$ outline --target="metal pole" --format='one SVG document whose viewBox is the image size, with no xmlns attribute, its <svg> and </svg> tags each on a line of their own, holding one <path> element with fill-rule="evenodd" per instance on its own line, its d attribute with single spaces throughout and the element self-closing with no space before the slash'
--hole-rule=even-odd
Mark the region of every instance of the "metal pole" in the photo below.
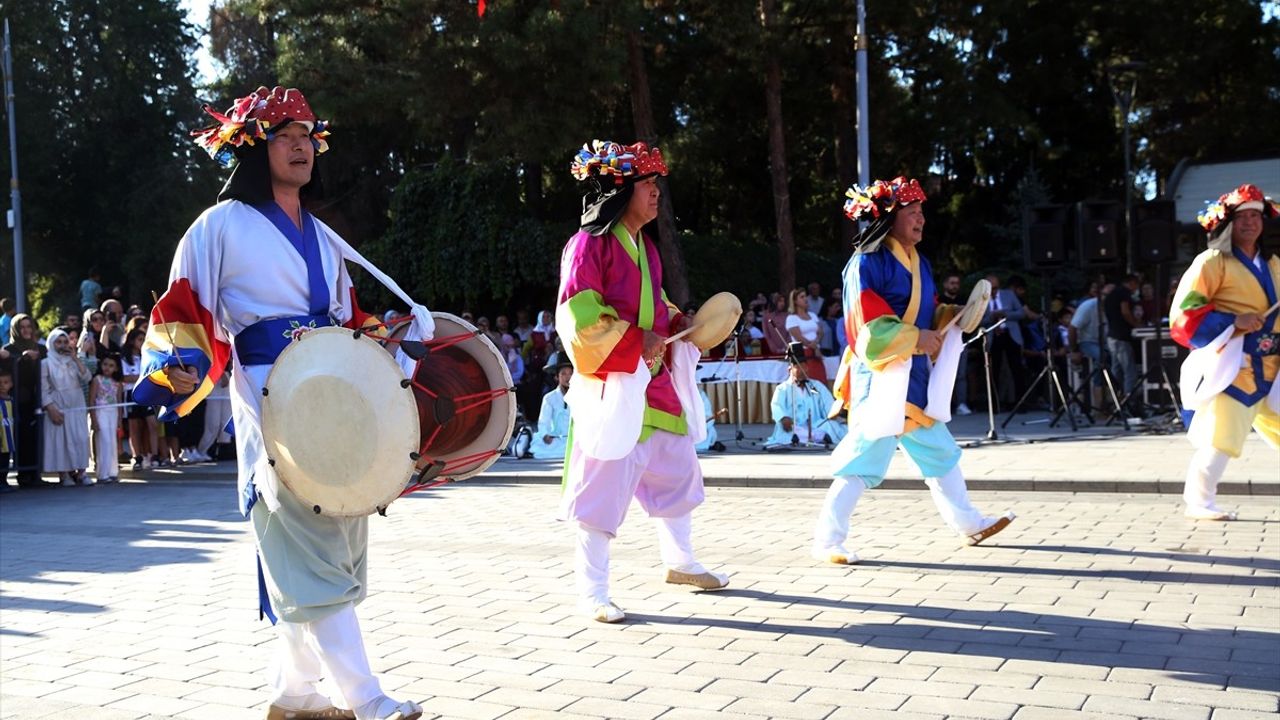
<svg viewBox="0 0 1280 720">
<path fill-rule="evenodd" d="M 21 313 L 27 311 L 26 302 L 23 253 L 21 199 L 18 176 L 16 121 L 14 107 L 13 72 L 9 24 L 7 17 L 4 22 L 3 57 L 6 109 L 8 120 L 9 143 L 11 160 L 11 207 L 13 232 L 16 312 Z"/>
<path fill-rule="evenodd" d="M 857 0 L 856 68 L 857 76 L 857 135 L 858 157 L 858 183 L 863 187 L 869 186 L 870 182 L 869 133 L 867 52 L 868 48 L 864 0 Z"/>
<path fill-rule="evenodd" d="M 1124 201 L 1126 248 L 1126 272 L 1130 274 L 1134 273 L 1134 248 L 1132 226 L 1132 198 L 1133 182 L 1131 166 L 1130 145 L 1130 127 L 1129 116 L 1134 94 L 1136 90 L 1136 78 L 1130 90 L 1123 95 L 1123 103 L 1121 109 L 1123 117 L 1124 170 L 1125 174 Z"/>
</svg>

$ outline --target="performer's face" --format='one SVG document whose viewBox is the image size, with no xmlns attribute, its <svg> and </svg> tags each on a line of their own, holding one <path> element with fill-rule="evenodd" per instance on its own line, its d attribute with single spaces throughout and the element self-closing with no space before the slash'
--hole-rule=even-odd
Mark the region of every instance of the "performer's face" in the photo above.
<svg viewBox="0 0 1280 720">
<path fill-rule="evenodd" d="M 1262 214 L 1258 209 L 1237 210 L 1231 217 L 1232 229 L 1232 241 L 1236 244 L 1252 244 L 1257 241 L 1262 232 L 1263 224 Z"/>
<path fill-rule="evenodd" d="M 291 123 L 285 127 L 278 129 L 268 144 L 269 167 L 273 185 L 281 185 L 294 188 L 300 188 L 310 182 L 314 159 L 314 148 L 307 127 L 300 123 Z"/>
<path fill-rule="evenodd" d="M 640 226 L 647 224 L 657 217 L 660 192 L 657 182 L 657 176 L 651 176 L 635 183 L 626 214 Z"/>
<path fill-rule="evenodd" d="M 897 212 L 891 232 L 893 236 L 905 245 L 914 246 L 922 240 L 922 233 L 925 222 L 921 204 L 917 202 L 903 207 Z"/>
</svg>

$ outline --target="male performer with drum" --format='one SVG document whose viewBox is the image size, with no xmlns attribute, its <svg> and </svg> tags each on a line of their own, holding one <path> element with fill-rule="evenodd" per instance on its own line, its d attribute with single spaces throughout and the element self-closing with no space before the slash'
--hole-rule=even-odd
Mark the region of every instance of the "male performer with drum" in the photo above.
<svg viewBox="0 0 1280 720">
<path fill-rule="evenodd" d="M 587 187 L 579 230 L 563 250 L 556 322 L 576 371 L 568 400 L 572 418 L 560 517 L 576 525 L 575 574 L 581 611 L 600 622 L 620 622 L 626 615 L 608 596 L 609 544 L 621 524 L 633 496 L 656 522 L 667 582 L 714 590 L 728 585 L 727 576 L 709 572 L 695 560 L 691 542 L 691 513 L 704 499 L 703 482 L 689 426 L 704 423 L 699 398 L 682 399 L 664 356 L 673 359 L 682 348 L 667 354 L 663 338 L 686 330 L 690 321 L 665 299 L 659 250 L 639 230 L 657 216 L 659 191 L 655 176 L 668 174 L 660 150 L 641 143 L 626 146 L 597 140 L 580 151 L 571 164 L 574 177 Z"/>
<path fill-rule="evenodd" d="M 259 399 L 273 363 L 288 344 L 312 328 L 338 324 L 358 328 L 369 317 L 358 309 L 344 259 L 360 262 L 402 297 L 403 293 L 301 205 L 312 186 L 315 156 L 327 149 L 326 123 L 319 121 L 298 89 L 262 88 L 236 102 L 225 115 L 205 108 L 220 124 L 196 134 L 197 140 L 216 160 L 237 163 L 215 206 L 203 212 L 181 240 L 172 266 L 169 287 L 154 309 L 144 349 L 144 368 L 133 395 L 137 403 L 165 406 L 165 417 L 184 416 L 215 387 L 229 360 L 232 364 L 232 413 L 239 460 L 239 506 L 254 526 L 260 563 L 259 584 L 263 611 L 277 619 L 278 655 L 271 674 L 269 719 L 342 718 L 407 720 L 420 717 L 421 707 L 387 697 L 370 669 L 354 608 L 366 595 L 367 517 L 336 517 L 316 513 L 280 483 L 264 452 Z M 426 307 L 411 306 L 420 337 L 428 338 L 433 328 Z M 323 693 L 321 679 L 334 696 Z"/>
<path fill-rule="evenodd" d="M 1185 515 L 1202 520 L 1235 520 L 1236 513 L 1220 509 L 1215 502 L 1217 487 L 1229 459 L 1239 457 L 1251 427 L 1272 448 L 1280 447 L 1280 383 L 1276 382 L 1280 364 L 1280 311 L 1276 310 L 1280 285 L 1280 257 L 1265 258 L 1260 243 L 1264 218 L 1280 216 L 1280 207 L 1257 187 L 1248 183 L 1222 196 L 1197 218 L 1208 233 L 1208 248 L 1198 255 L 1184 274 L 1175 293 L 1170 319 L 1172 339 L 1194 350 L 1183 365 L 1181 390 L 1184 407 L 1195 411 L 1187 432 L 1195 451 L 1188 466 L 1184 489 Z"/>
<path fill-rule="evenodd" d="M 841 564 L 857 563 L 856 555 L 845 548 L 851 515 L 864 490 L 880 485 L 899 443 L 922 472 L 939 513 L 950 528 L 974 545 L 1006 527 L 1014 516 L 1008 512 L 999 517 L 985 516 L 972 505 L 958 464 L 962 452 L 946 427 L 960 347 L 959 331 L 972 331 L 981 320 L 991 286 L 981 282 L 965 308 L 938 304 L 930 263 L 917 251 L 925 222 L 921 204 L 927 199 L 917 181 L 899 177 L 891 181 L 877 181 L 869 188 L 850 187 L 844 211 L 851 220 L 867 222 L 844 273 L 843 299 L 848 343 L 836 382 L 836 395 L 849 409 L 849 432 L 833 452 L 833 482 L 817 522 L 812 553 L 816 559 Z M 929 356 L 938 356 L 936 373 Z"/>
</svg>

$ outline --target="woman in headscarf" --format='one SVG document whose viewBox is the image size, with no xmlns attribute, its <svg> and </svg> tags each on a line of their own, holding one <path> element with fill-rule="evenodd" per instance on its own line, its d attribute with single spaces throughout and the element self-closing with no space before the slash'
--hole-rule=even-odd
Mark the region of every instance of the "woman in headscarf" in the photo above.
<svg viewBox="0 0 1280 720">
<path fill-rule="evenodd" d="M 13 395 L 16 423 L 15 429 L 17 450 L 14 466 L 17 470 L 18 485 L 22 487 L 36 487 L 44 484 L 40 476 L 40 461 L 37 456 L 39 424 L 39 418 L 36 412 L 40 402 L 40 363 L 46 351 L 36 340 L 36 327 L 32 318 L 23 312 L 15 315 L 10 325 L 9 343 L 4 349 L 9 355 L 12 365 L 15 385 Z"/>
<path fill-rule="evenodd" d="M 44 471 L 58 472 L 62 486 L 75 485 L 77 481 L 87 485 L 96 482 L 85 474 L 89 459 L 88 419 L 82 386 L 90 380 L 91 374 L 79 358 L 68 334 L 63 328 L 57 328 L 48 335 L 46 343 L 48 354 L 41 367 L 42 404 L 45 411 L 43 466 Z"/>
</svg>

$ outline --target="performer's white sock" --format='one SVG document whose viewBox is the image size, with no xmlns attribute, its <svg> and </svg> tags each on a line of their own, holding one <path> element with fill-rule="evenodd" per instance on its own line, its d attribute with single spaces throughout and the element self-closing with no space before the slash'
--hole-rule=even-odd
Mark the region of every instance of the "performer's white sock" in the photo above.
<svg viewBox="0 0 1280 720">
<path fill-rule="evenodd" d="M 372 713 L 384 697 L 380 684 L 370 667 L 354 608 L 349 604 L 325 618 L 305 624 L 328 677 L 343 696 L 344 706 L 354 709 L 359 720 L 379 717 Z"/>
<path fill-rule="evenodd" d="M 866 488 L 864 480 L 858 476 L 836 476 L 826 496 L 816 524 L 814 540 L 816 546 L 826 548 L 842 545 L 847 538 L 850 528 L 850 519 L 859 500 Z"/>
<path fill-rule="evenodd" d="M 987 518 L 971 504 L 967 492 L 967 487 L 962 473 L 958 464 L 941 477 L 925 479 L 939 513 L 946 524 L 959 534 L 966 535 L 975 533 L 994 522 L 995 518 Z"/>
<path fill-rule="evenodd" d="M 609 603 L 608 585 L 609 575 L 609 545 L 611 538 L 606 532 L 579 524 L 575 533 L 575 581 L 580 604 L 584 610 L 591 611 L 595 606 Z"/>
<path fill-rule="evenodd" d="M 1224 453 L 1212 447 L 1197 449 L 1188 465 L 1184 488 L 1183 498 L 1189 509 L 1200 509 L 1217 510 L 1216 502 L 1216 491 L 1230 458 Z"/>
<path fill-rule="evenodd" d="M 682 516 L 673 518 L 655 518 L 661 558 L 666 567 L 693 574 L 700 574 L 707 571 L 697 561 L 694 555 L 691 539 L 691 512 Z"/>
<path fill-rule="evenodd" d="M 276 623 L 277 651 L 267 671 L 268 684 L 272 692 L 272 703 L 294 710 L 319 709 L 313 707 L 310 698 L 318 694 L 317 688 L 322 678 L 323 672 L 320 660 L 307 640 L 306 623 L 293 623 L 282 620 Z"/>
</svg>

